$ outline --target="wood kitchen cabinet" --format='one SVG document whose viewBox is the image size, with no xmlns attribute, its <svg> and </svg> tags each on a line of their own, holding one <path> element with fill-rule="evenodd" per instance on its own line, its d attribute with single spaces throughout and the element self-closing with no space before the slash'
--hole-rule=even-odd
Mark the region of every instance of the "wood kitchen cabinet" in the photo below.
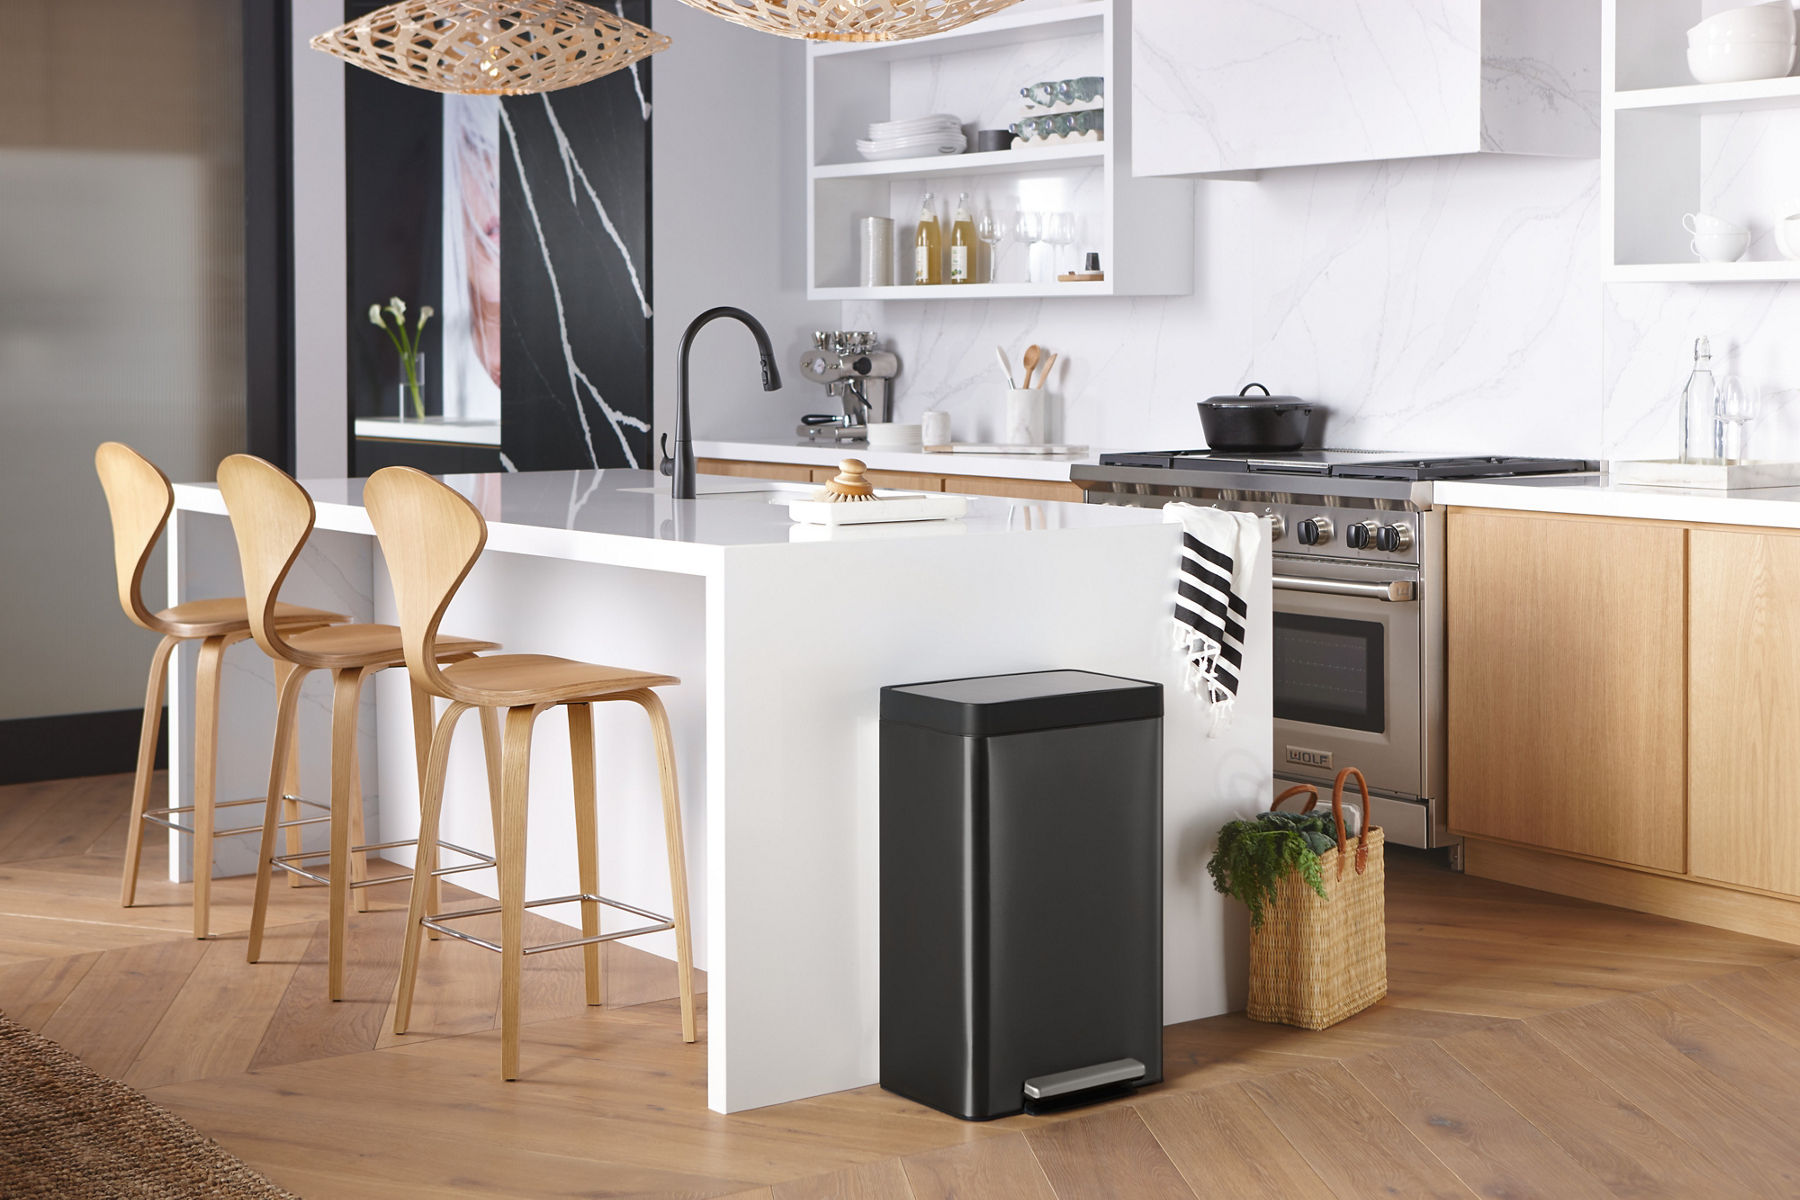
<svg viewBox="0 0 1800 1200">
<path fill-rule="evenodd" d="M 1800 896 L 1800 536 L 1784 533 L 1698 529 L 1689 533 L 1688 718 L 1689 871 L 1699 878 Z"/>
<path fill-rule="evenodd" d="M 1084 497 L 1083 489 L 1074 482 L 960 475 L 942 475 L 893 471 L 871 470 L 866 472 L 867 479 L 875 486 L 888 489 L 935 492 L 939 491 L 1027 500 L 1081 502 Z M 790 481 L 823 483 L 838 473 L 836 468 L 790 464 L 702 458 L 697 461 L 697 473 Z"/>
<path fill-rule="evenodd" d="M 1139 175 L 1230 174 L 1268 167 L 1487 152 L 1586 157 L 1599 153 L 1600 11 L 1594 0 L 1386 0 L 1352 4 L 1304 0 L 1135 0 L 1131 12 L 1131 143 L 1133 172 Z"/>
<path fill-rule="evenodd" d="M 1455 832 L 1673 872 L 1685 870 L 1684 594 L 1686 529 L 1672 524 L 1452 509 L 1447 519 L 1446 621 L 1449 763 L 1448 822 Z"/>
</svg>

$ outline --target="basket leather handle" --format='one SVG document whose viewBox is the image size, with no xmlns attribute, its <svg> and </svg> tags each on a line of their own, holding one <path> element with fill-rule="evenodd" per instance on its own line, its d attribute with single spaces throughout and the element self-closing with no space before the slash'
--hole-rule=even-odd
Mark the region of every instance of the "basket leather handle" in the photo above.
<svg viewBox="0 0 1800 1200">
<path fill-rule="evenodd" d="M 1282 802 L 1293 796 L 1308 792 L 1309 798 L 1301 812 L 1310 812 L 1316 804 L 1320 794 L 1316 786 L 1309 784 L 1296 784 L 1288 788 L 1275 797 L 1271 804 L 1271 812 L 1276 811 Z"/>
<path fill-rule="evenodd" d="M 1372 822 L 1370 808 L 1370 796 L 1366 781 L 1361 771 L 1354 767 L 1346 767 L 1339 772 L 1334 782 L 1332 802 L 1337 829 L 1339 855 L 1337 875 L 1341 878 L 1347 849 L 1342 809 L 1342 798 L 1347 778 L 1354 777 L 1362 796 L 1362 817 L 1355 860 L 1357 874 L 1364 874 L 1367 858 L 1367 843 Z"/>
</svg>

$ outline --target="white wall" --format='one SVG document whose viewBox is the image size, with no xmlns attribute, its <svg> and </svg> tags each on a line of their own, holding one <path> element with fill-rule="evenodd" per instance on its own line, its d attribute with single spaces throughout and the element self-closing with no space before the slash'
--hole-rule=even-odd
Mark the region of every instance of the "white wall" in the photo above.
<svg viewBox="0 0 1800 1200">
<path fill-rule="evenodd" d="M 657 434 L 673 429 L 678 341 L 693 316 L 720 303 L 742 306 L 765 324 L 777 353 L 785 387 L 775 394 L 762 393 L 753 341 L 736 322 L 716 322 L 696 339 L 691 361 L 690 402 L 696 430 L 715 436 L 726 431 L 788 436 L 803 413 L 826 410 L 824 390 L 800 379 L 796 362 L 815 328 L 836 328 L 841 306 L 805 300 L 805 54 L 803 44 L 745 29 L 677 3 L 655 3 L 651 23 L 674 44 L 653 60 L 652 185 L 655 410 Z"/>
<path fill-rule="evenodd" d="M 348 471 L 347 324 L 347 234 L 343 62 L 309 47 L 310 37 L 343 23 L 343 0 L 292 0 L 292 149 L 294 198 L 295 426 L 296 474 L 301 478 L 342 478 Z"/>
<path fill-rule="evenodd" d="M 1192 402 L 1254 380 L 1319 401 L 1332 412 L 1325 436 L 1332 445 L 1407 451 L 1556 453 L 1599 457 L 1658 456 L 1673 452 L 1675 402 L 1698 334 L 1710 334 L 1719 369 L 1741 371 L 1764 384 L 1764 414 L 1751 431 L 1751 452 L 1760 457 L 1800 457 L 1800 341 L 1800 287 L 1779 284 L 1603 285 L 1598 161 L 1469 155 L 1264 171 L 1257 182 L 1197 182 L 1195 289 L 1185 297 L 853 303 L 820 324 L 877 330 L 902 357 L 896 419 L 914 421 L 925 408 L 948 409 L 960 440 L 987 436 L 1003 399 L 992 347 L 1003 344 L 1014 361 L 1033 340 L 1062 354 L 1051 390 L 1057 437 L 1102 447 L 1171 448 L 1203 444 Z M 778 145 L 785 162 L 782 235 L 784 298 L 806 253 L 798 191 L 805 167 L 790 154 L 804 129 L 800 56 L 765 38 L 758 141 L 734 140 L 730 154 L 766 162 L 758 148 Z M 1795 196 L 1793 157 L 1762 152 L 1763 134 L 1786 125 L 1767 119 L 1731 125 L 1710 154 L 1709 169 L 1737 179 L 1754 160 L 1754 211 L 1724 211 L 1765 227 L 1777 195 Z M 755 403 L 752 379 L 696 408 L 702 434 L 787 437 L 787 416 Z M 662 219 L 665 204 L 692 203 L 729 222 L 713 181 L 696 197 L 658 190 L 659 246 L 673 234 Z M 659 63 L 662 96 L 671 97 L 684 46 Z M 980 194 L 1004 219 L 1015 206 L 1010 194 Z"/>
<path fill-rule="evenodd" d="M 1334 445 L 1411 450 L 1595 452 L 1603 442 L 1599 401 L 1598 169 L 1592 161 L 1462 156 L 1263 172 L 1261 181 L 1197 183 L 1195 291 L 1188 297 L 846 304 L 845 324 L 879 330 L 902 354 L 898 419 L 913 420 L 928 406 L 950 410 L 958 438 L 970 438 L 1004 401 L 993 345 L 1003 344 L 1014 362 L 1033 340 L 1061 355 L 1051 387 L 1064 438 L 1096 446 L 1176 448 L 1203 444 L 1193 402 L 1258 379 L 1275 391 L 1313 398 L 1332 409 L 1326 438 Z"/>
</svg>

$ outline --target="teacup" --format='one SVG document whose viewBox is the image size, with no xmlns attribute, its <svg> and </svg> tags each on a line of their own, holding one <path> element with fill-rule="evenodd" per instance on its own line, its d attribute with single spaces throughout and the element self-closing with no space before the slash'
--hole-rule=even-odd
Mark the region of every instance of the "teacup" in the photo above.
<svg viewBox="0 0 1800 1200">
<path fill-rule="evenodd" d="M 1683 228 L 1692 235 L 1698 237 L 1710 235 L 1737 234 L 1747 232 L 1742 227 L 1718 217 L 1704 213 L 1689 213 L 1683 215 L 1682 222 Z"/>
</svg>

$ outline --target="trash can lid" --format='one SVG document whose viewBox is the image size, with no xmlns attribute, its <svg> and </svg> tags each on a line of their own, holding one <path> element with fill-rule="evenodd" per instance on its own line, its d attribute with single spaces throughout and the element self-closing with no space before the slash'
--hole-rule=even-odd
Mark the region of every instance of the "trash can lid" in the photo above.
<svg viewBox="0 0 1800 1200">
<path fill-rule="evenodd" d="M 1047 670 L 883 687 L 881 694 L 881 720 L 920 726 L 959 736 L 975 737 L 1160 717 L 1163 711 L 1161 684 L 1077 670 Z"/>
</svg>

